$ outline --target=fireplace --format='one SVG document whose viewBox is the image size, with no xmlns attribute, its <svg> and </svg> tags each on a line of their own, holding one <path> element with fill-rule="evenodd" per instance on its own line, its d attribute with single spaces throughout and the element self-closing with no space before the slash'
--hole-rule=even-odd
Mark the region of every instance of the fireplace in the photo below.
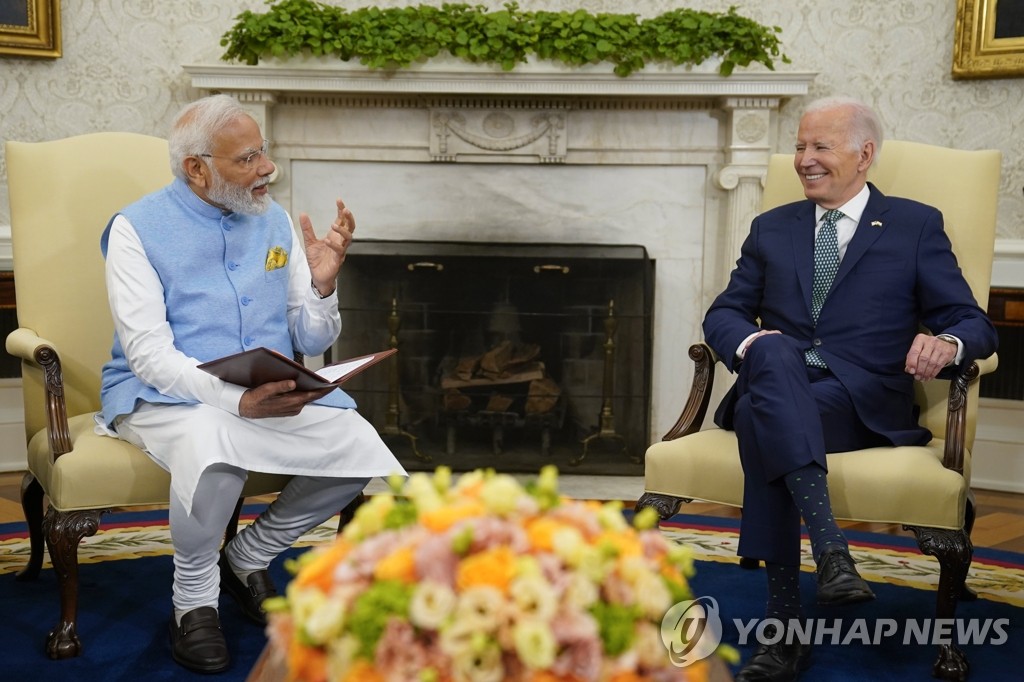
<svg viewBox="0 0 1024 682">
<path fill-rule="evenodd" d="M 365 415 L 387 439 L 408 469 L 426 468 L 445 463 L 457 471 L 489 466 L 505 471 L 536 472 L 543 463 L 584 472 L 641 474 L 640 457 L 650 439 L 651 337 L 654 267 L 644 247 L 635 245 L 533 244 L 357 240 L 349 252 L 339 283 L 339 301 L 345 329 L 333 352 L 338 357 L 353 357 L 391 346 L 400 349 L 393 365 L 373 370 L 345 385 Z"/>
<path fill-rule="evenodd" d="M 362 254 L 367 258 L 401 254 L 400 245 L 415 242 L 518 245 L 583 245 L 645 248 L 651 281 L 644 324 L 649 325 L 649 343 L 643 352 L 616 342 L 616 353 L 645 353 L 643 361 L 631 357 L 630 368 L 649 363 L 642 381 L 615 376 L 615 392 L 635 391 L 638 399 L 613 401 L 614 433 L 630 428 L 630 455 L 637 451 L 633 440 L 657 440 L 678 418 L 693 369 L 685 348 L 700 336 L 700 320 L 711 299 L 723 286 L 761 199 L 761 184 L 770 153 L 777 148 L 778 111 L 789 98 L 805 95 L 815 74 L 742 69 L 727 77 L 697 69 L 652 67 L 623 79 L 597 64 L 575 69 L 540 63 L 521 65 L 511 72 L 438 59 L 394 72 L 373 71 L 356 64 L 307 57 L 255 66 L 185 65 L 197 91 L 231 93 L 246 105 L 263 126 L 279 171 L 272 188 L 275 198 L 294 215 L 306 210 L 319 231 L 333 219 L 333 198 L 341 196 L 357 215 L 355 251 L 367 242 L 393 242 L 394 254 Z M 344 334 L 383 333 L 392 297 L 397 303 L 403 370 L 412 373 L 421 315 L 434 312 L 413 302 L 420 288 L 406 284 L 398 292 L 370 287 L 376 318 L 369 327 L 347 310 Z M 453 432 L 453 450 L 463 453 L 476 438 L 491 463 L 497 463 L 494 430 L 483 415 Z M 429 426 L 445 436 L 442 451 L 448 452 L 447 429 L 405 390 L 399 426 L 384 424 L 396 433 Z M 497 448 L 505 454 L 524 438 L 540 451 L 542 436 L 525 427 L 497 434 Z M 611 295 L 590 302 L 586 317 L 598 342 Z M 616 295 L 613 318 L 624 341 L 634 314 L 623 311 L 627 299 Z M 502 297 L 495 293 L 490 300 L 473 302 L 477 317 L 498 316 Z M 619 448 L 616 437 L 591 440 L 593 451 Z M 379 413 L 384 395 L 360 396 L 362 405 Z M 563 436 L 576 444 L 594 417 Z M 525 302 L 516 302 L 521 329 L 527 330 L 534 317 L 524 316 Z M 388 339 L 365 339 L 365 349 L 378 350 Z M 340 288 L 350 286 L 351 263 L 346 261 Z M 545 360 L 547 370 L 564 369 L 564 360 Z M 551 456 L 563 457 L 552 432 Z M 407 437 L 395 435 L 395 450 L 406 447 Z M 433 275 L 420 271 L 414 276 L 426 282 Z M 544 340 L 542 353 L 559 344 Z M 537 276 L 560 282 L 554 272 Z M 573 423 L 567 402 L 564 423 Z M 559 385 L 565 396 L 574 388 Z M 595 404 L 581 411 L 592 416 Z M 720 379 L 716 392 L 729 386 Z"/>
</svg>

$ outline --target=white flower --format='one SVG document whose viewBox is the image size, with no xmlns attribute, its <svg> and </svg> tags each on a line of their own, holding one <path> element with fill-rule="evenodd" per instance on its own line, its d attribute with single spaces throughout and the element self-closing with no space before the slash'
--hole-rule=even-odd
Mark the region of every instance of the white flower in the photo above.
<svg viewBox="0 0 1024 682">
<path fill-rule="evenodd" d="M 511 582 L 509 591 L 516 610 L 524 617 L 532 617 L 547 620 L 553 616 L 557 608 L 557 595 L 554 589 L 546 579 L 539 575 L 518 577 Z"/>
<path fill-rule="evenodd" d="M 505 675 L 505 671 L 501 658 L 501 649 L 492 642 L 481 648 L 465 650 L 452 658 L 454 679 L 458 682 L 503 682 Z"/>
<path fill-rule="evenodd" d="M 646 617 L 660 621 L 672 604 L 671 594 L 660 576 L 650 572 L 646 572 L 641 574 L 635 585 L 636 603 Z"/>
<path fill-rule="evenodd" d="M 525 495 L 525 491 L 514 477 L 506 474 L 497 474 L 485 481 L 481 490 L 481 498 L 488 510 L 492 513 L 505 517 L 509 515 L 517 509 L 519 498 Z"/>
<path fill-rule="evenodd" d="M 544 669 L 549 667 L 554 663 L 557 652 L 557 642 L 550 628 L 547 623 L 536 618 L 524 618 L 516 623 L 513 629 L 513 639 L 518 657 L 527 667 L 535 669 Z"/>
<path fill-rule="evenodd" d="M 453 611 L 456 603 L 456 594 L 446 586 L 432 581 L 428 581 L 419 584 L 414 591 L 410 605 L 410 620 L 416 626 L 422 628 L 436 630 Z"/>
<path fill-rule="evenodd" d="M 598 601 L 599 593 L 598 585 L 585 575 L 578 573 L 570 573 L 564 596 L 564 600 L 570 605 L 580 610 L 586 609 Z"/>
<path fill-rule="evenodd" d="M 317 603 L 310 609 L 303 622 L 305 633 L 313 643 L 323 644 L 340 634 L 345 622 L 345 613 L 348 606 L 347 600 L 332 596 Z"/>
<path fill-rule="evenodd" d="M 455 620 L 468 626 L 477 631 L 491 632 L 497 629 L 501 623 L 505 601 L 503 595 L 498 589 L 488 586 L 475 586 L 467 589 L 458 597 L 455 613 Z"/>
</svg>

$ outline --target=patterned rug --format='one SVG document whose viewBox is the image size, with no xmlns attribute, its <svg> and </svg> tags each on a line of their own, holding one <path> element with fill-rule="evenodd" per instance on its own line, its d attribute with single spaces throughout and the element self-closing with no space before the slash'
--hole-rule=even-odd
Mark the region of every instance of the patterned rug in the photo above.
<svg viewBox="0 0 1024 682">
<path fill-rule="evenodd" d="M 920 554 L 911 536 L 894 536 L 854 532 L 848 533 L 852 555 L 857 562 L 859 571 L 869 581 L 934 591 L 938 586 L 939 568 L 936 559 Z M 84 539 L 79 549 L 79 563 L 84 564 L 173 554 L 164 512 L 131 512 L 106 516 L 102 528 L 94 536 Z M 668 538 L 691 547 L 695 560 L 722 563 L 736 563 L 738 532 L 735 520 L 679 514 L 661 525 Z M 1024 565 L 1019 554 L 976 548 L 967 582 L 982 598 L 1024 608 Z M 29 550 L 24 524 L 0 524 L 0 575 L 20 571 L 27 561 Z M 337 529 L 337 516 L 302 537 L 296 546 L 306 547 L 331 541 Z M 815 568 L 807 539 L 802 544 L 802 570 L 813 574 Z M 258 507 L 246 507 L 243 521 L 251 520 L 259 511 Z M 48 555 L 44 555 L 44 568 L 50 568 Z"/>
<path fill-rule="evenodd" d="M 166 624 L 170 609 L 171 546 L 164 511 L 116 513 L 105 516 L 102 530 L 84 540 L 79 550 L 81 590 L 78 628 L 84 647 L 81 657 L 51 662 L 44 653 L 45 632 L 55 624 L 59 611 L 55 580 L 47 558 L 42 576 L 33 583 L 15 582 L 13 574 L 25 566 L 29 551 L 24 524 L 0 524 L 0 599 L 7 615 L 0 622 L 0 638 L 6 650 L 3 679 L 12 681 L 49 679 L 73 682 L 90 680 L 195 680 L 211 678 L 191 674 L 169 661 Z M 695 596 L 713 596 L 721 608 L 724 624 L 722 641 L 737 648 L 743 660 L 754 650 L 732 623 L 750 623 L 764 615 L 764 571 L 743 570 L 736 565 L 737 521 L 679 514 L 661 525 L 667 537 L 692 549 L 697 573 L 690 582 Z M 937 589 L 938 562 L 920 554 L 912 537 L 850 532 L 851 552 L 879 599 L 834 613 L 811 606 L 806 616 L 821 619 L 927 621 L 934 614 L 934 597 L 921 593 Z M 1009 623 L 1003 630 L 1008 641 L 965 646 L 971 665 L 971 680 L 1015 679 L 1017 654 L 1024 635 L 1024 562 L 1019 554 L 978 548 L 967 580 L 980 599 L 960 604 L 959 619 Z M 936 647 L 931 643 L 897 641 L 868 645 L 828 642 L 814 648 L 814 665 L 801 680 L 833 682 L 928 679 Z M 217 677 L 218 682 L 244 682 L 266 641 L 261 630 L 241 618 L 233 604 L 222 603 L 221 616 L 233 655 L 232 669 Z M 305 547 L 331 541 L 337 529 L 336 517 L 305 535 L 289 555 L 294 556 Z M 801 588 L 803 603 L 813 603 L 814 579 L 809 549 L 805 543 Z M 277 561 L 270 572 L 278 585 L 289 578 Z M 243 519 L 253 519 L 262 507 L 245 508 Z"/>
</svg>

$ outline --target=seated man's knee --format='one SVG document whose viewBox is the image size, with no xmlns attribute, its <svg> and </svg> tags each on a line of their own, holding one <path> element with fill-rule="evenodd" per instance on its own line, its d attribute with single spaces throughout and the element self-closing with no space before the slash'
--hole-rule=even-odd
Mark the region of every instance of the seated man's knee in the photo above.
<svg viewBox="0 0 1024 682">
<path fill-rule="evenodd" d="M 744 361 L 753 364 L 772 362 L 779 360 L 788 360 L 794 358 L 800 359 L 802 354 L 795 339 L 783 334 L 766 334 L 757 338 L 751 343 L 744 356 Z"/>
</svg>

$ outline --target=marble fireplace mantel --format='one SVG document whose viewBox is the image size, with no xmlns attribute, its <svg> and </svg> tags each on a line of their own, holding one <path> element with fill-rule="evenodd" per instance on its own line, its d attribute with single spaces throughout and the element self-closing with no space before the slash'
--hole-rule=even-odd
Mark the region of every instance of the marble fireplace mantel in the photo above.
<svg viewBox="0 0 1024 682">
<path fill-rule="evenodd" d="M 330 224 L 331 199 L 340 193 L 356 212 L 359 235 L 373 239 L 643 244 L 656 264 L 651 435 L 657 438 L 676 421 L 692 371 L 685 348 L 699 337 L 703 310 L 724 283 L 752 219 L 759 209 L 768 158 L 778 147 L 778 112 L 787 100 L 806 95 L 815 74 L 754 69 L 723 77 L 707 68 L 649 68 L 621 79 L 604 64 L 572 69 L 553 64 L 531 63 L 506 73 L 495 67 L 435 59 L 408 69 L 385 72 L 335 60 L 302 58 L 253 66 L 220 64 L 185 65 L 192 87 L 201 93 L 222 92 L 236 96 L 262 124 L 279 170 L 273 196 L 290 211 L 308 211 L 316 227 Z"/>
</svg>

